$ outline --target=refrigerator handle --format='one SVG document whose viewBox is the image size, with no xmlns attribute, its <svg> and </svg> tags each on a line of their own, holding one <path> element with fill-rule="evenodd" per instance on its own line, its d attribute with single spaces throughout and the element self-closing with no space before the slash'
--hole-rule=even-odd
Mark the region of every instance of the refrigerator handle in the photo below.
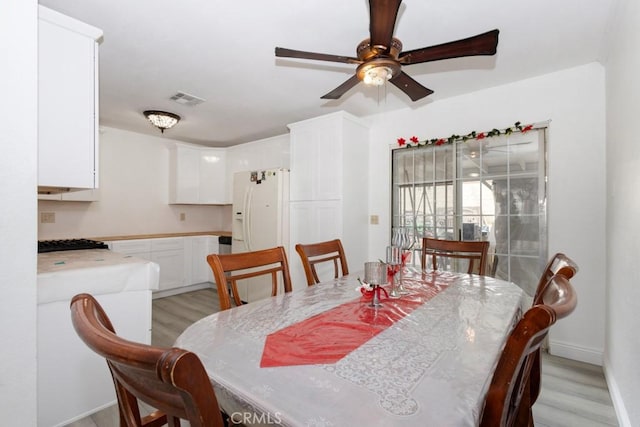
<svg viewBox="0 0 640 427">
<path fill-rule="evenodd" d="M 243 210 L 244 214 L 243 223 L 243 233 L 246 247 L 247 251 L 252 251 L 251 226 L 251 207 L 253 187 L 250 185 L 245 193 L 245 196 Z"/>
</svg>

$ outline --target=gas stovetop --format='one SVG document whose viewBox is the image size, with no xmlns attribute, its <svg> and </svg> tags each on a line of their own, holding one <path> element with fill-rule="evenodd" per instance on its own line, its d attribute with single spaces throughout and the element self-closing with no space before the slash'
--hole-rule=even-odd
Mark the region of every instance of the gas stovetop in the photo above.
<svg viewBox="0 0 640 427">
<path fill-rule="evenodd" d="M 64 240 L 54 240 L 38 241 L 38 253 L 42 253 L 58 251 L 78 250 L 89 249 L 108 249 L 108 247 L 105 243 L 98 241 L 86 239 L 66 239 Z"/>
</svg>

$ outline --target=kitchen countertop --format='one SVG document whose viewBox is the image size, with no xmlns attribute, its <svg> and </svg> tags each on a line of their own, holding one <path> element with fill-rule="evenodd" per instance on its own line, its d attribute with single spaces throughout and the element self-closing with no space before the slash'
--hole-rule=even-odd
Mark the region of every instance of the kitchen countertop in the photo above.
<svg viewBox="0 0 640 427">
<path fill-rule="evenodd" d="M 94 295 L 100 295 L 145 290 L 158 290 L 159 265 L 149 261 L 128 255 L 121 254 L 105 249 L 90 249 L 82 250 L 58 251 L 38 254 L 38 304 L 60 301 L 69 302 L 74 295 L 84 292 L 90 292 Z"/>
<path fill-rule="evenodd" d="M 177 237 L 202 236 L 210 235 L 213 236 L 231 236 L 231 231 L 203 231 L 201 232 L 191 232 L 169 233 L 146 234 L 132 235 L 107 236 L 103 237 L 94 237 L 90 238 L 91 240 L 104 241 L 133 240 L 140 239 L 166 238 Z"/>
</svg>

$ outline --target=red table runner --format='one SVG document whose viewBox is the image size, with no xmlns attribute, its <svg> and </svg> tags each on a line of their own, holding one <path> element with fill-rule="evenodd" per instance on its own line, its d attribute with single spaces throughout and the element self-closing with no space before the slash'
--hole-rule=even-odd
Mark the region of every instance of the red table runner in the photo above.
<svg viewBox="0 0 640 427">
<path fill-rule="evenodd" d="M 411 293 L 398 299 L 383 298 L 381 307 L 374 308 L 369 305 L 372 298 L 362 297 L 338 306 L 325 312 L 284 328 L 267 336 L 260 365 L 266 367 L 335 363 L 360 346 L 398 321 L 435 296 L 452 282 L 452 277 L 449 273 L 431 272 L 403 278 L 403 285 Z"/>
</svg>

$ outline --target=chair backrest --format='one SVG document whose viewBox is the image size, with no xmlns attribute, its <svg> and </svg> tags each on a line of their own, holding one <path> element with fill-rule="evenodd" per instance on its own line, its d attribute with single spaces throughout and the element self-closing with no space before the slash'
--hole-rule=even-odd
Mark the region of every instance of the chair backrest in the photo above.
<svg viewBox="0 0 640 427">
<path fill-rule="evenodd" d="M 551 278 L 556 274 L 564 276 L 568 280 L 572 279 L 574 275 L 578 272 L 578 266 L 574 261 L 562 253 L 556 253 L 548 262 L 540 278 L 533 300 L 533 306 L 543 303 L 542 299 L 545 294 L 544 291 Z M 540 383 L 542 363 L 541 349 L 537 349 L 531 369 L 531 404 L 535 403 L 540 393 Z"/>
<path fill-rule="evenodd" d="M 297 244 L 295 248 L 299 255 L 304 269 L 308 285 L 310 286 L 320 282 L 318 274 L 316 270 L 316 264 L 332 261 L 334 269 L 334 278 L 349 274 L 347 261 L 341 241 L 339 239 L 311 244 Z M 340 267 L 341 275 L 339 272 Z"/>
<path fill-rule="evenodd" d="M 489 246 L 489 242 L 485 241 L 457 241 L 426 238 L 422 238 L 422 247 L 421 256 L 422 268 L 425 270 L 429 264 L 434 271 L 438 269 L 438 264 L 442 265 L 443 262 L 454 264 L 459 260 L 466 259 L 468 263 L 467 273 L 474 273 L 484 275 L 486 271 L 487 257 Z"/>
<path fill-rule="evenodd" d="M 120 416 L 120 427 L 159 426 L 167 423 L 171 426 L 180 426 L 180 418 L 190 421 L 192 427 L 220 427 L 224 425 L 216 397 L 209 378 L 200 360 L 194 353 L 178 348 L 162 348 L 129 341 L 117 336 L 108 317 L 96 299 L 88 294 L 78 294 L 71 300 L 71 315 L 73 325 L 78 335 L 90 349 L 105 358 L 112 375 L 117 397 Z M 137 399 L 158 410 L 151 414 L 141 417 Z"/>
<path fill-rule="evenodd" d="M 559 274 L 564 276 L 570 280 L 579 270 L 578 265 L 569 257 L 562 253 L 556 253 L 548 262 L 540 278 L 533 301 L 533 305 L 539 304 L 541 303 L 540 299 L 543 293 L 545 287 L 553 275 Z"/>
<path fill-rule="evenodd" d="M 568 279 L 562 275 L 555 275 L 549 281 L 541 297 L 542 303 L 531 307 L 518 322 L 510 334 L 497 365 L 486 397 L 480 427 L 508 426 L 528 426 L 533 425 L 531 409 L 531 400 L 532 380 L 540 382 L 539 378 L 535 379 L 530 376 L 536 353 L 539 349 L 550 328 L 557 320 L 567 316 L 575 309 L 577 302 L 576 294 Z"/>
<path fill-rule="evenodd" d="M 280 246 L 273 248 L 255 251 L 229 254 L 211 254 L 207 256 L 207 261 L 212 269 L 217 288 L 221 311 L 231 308 L 229 289 L 228 285 L 230 284 L 235 304 L 240 306 L 242 302 L 238 292 L 237 281 L 267 275 L 271 275 L 272 296 L 276 296 L 278 289 L 278 272 L 281 273 L 282 282 L 285 292 L 291 292 L 292 288 L 287 257 L 284 248 Z"/>
</svg>

